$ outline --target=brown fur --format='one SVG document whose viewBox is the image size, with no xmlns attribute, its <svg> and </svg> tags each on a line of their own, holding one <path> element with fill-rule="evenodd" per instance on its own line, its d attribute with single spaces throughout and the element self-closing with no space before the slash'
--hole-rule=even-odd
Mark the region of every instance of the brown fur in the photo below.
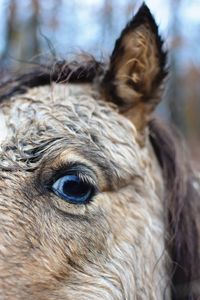
<svg viewBox="0 0 200 300">
<path fill-rule="evenodd" d="M 91 60 L 83 64 L 59 62 L 52 67 L 39 68 L 30 73 L 2 84 L 0 90 L 1 108 L 8 131 L 7 139 L 1 142 L 0 163 L 0 299 L 10 300 L 15 299 L 46 299 L 50 300 L 61 299 L 120 299 L 198 299 L 200 294 L 198 284 L 200 266 L 199 251 L 199 179 L 192 169 L 180 138 L 167 127 L 155 120 L 147 124 L 150 117 L 149 110 L 145 109 L 146 116 L 140 115 L 140 121 L 144 123 L 145 133 L 132 116 L 132 106 L 129 110 L 129 116 L 117 112 L 128 108 L 125 102 L 118 103 L 119 107 L 110 102 L 106 102 L 102 95 L 102 87 L 106 87 L 103 94 L 107 93 L 104 74 L 108 74 L 103 64 Z M 75 205 L 65 202 L 49 190 L 53 178 L 60 176 L 71 166 L 78 168 L 80 172 L 86 172 L 91 181 L 97 185 L 99 192 L 88 205 Z M 142 99 L 142 106 L 155 106 L 154 95 L 160 92 L 164 72 L 162 58 L 158 66 L 155 57 L 151 60 L 155 67 L 154 90 L 144 74 L 142 88 L 150 93 L 146 102 Z M 147 19 L 150 31 L 156 36 L 153 52 L 160 51 L 160 40 L 157 36 L 149 11 L 143 6 L 135 20 L 132 29 L 134 34 L 139 25 L 143 34 Z M 123 102 L 127 100 L 128 87 L 124 91 Z M 122 35 L 130 34 L 130 24 Z M 134 115 L 141 111 L 135 107 Z M 138 142 L 140 135 L 144 143 Z M 120 71 L 124 72 L 122 68 L 118 65 Z M 116 103 L 112 97 L 109 99 Z"/>
</svg>

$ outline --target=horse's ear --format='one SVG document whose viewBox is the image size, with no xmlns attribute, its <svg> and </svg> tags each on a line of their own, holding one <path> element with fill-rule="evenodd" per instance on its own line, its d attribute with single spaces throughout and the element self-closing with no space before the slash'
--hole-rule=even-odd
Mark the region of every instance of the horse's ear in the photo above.
<svg viewBox="0 0 200 300">
<path fill-rule="evenodd" d="M 150 115 L 159 101 L 161 96 L 161 88 L 163 80 L 166 75 L 166 53 L 163 49 L 163 43 L 159 35 L 156 23 L 147 6 L 143 4 L 137 13 L 127 25 L 116 42 L 111 58 L 109 67 L 102 81 L 102 90 L 107 100 L 117 104 L 121 112 L 130 118 L 138 130 L 138 131 L 142 133 L 150 118 Z"/>
</svg>

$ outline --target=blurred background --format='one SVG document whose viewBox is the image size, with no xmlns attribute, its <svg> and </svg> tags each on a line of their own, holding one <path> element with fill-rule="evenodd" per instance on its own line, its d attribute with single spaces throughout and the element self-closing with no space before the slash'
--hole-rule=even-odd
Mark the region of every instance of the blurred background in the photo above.
<svg viewBox="0 0 200 300">
<path fill-rule="evenodd" d="M 88 52 L 92 54 L 99 60 L 110 55 L 116 39 L 127 22 L 141 5 L 142 1 L 136 0 L 40 0 L 0 0 L 0 59 L 1 77 L 9 71 L 24 70 L 31 65 L 26 62 L 40 62 L 45 58 L 56 57 L 60 59 L 69 58 L 73 53 Z M 193 155 L 200 161 L 200 0 L 145 0 L 147 4 L 153 13 L 158 24 L 162 35 L 165 40 L 165 46 L 169 51 L 170 74 L 164 100 L 158 109 L 158 114 L 163 118 L 176 125 L 187 139 Z"/>
</svg>

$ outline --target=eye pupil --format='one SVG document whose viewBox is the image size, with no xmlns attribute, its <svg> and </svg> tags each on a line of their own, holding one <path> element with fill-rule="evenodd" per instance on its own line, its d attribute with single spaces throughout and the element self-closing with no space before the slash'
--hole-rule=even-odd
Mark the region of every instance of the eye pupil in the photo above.
<svg viewBox="0 0 200 300">
<path fill-rule="evenodd" d="M 74 196 L 80 196 L 80 197 L 84 195 L 88 192 L 88 185 L 81 181 L 79 180 L 81 179 L 75 177 L 68 180 L 66 180 L 63 186 L 63 192 L 66 194 L 70 194 Z"/>
<path fill-rule="evenodd" d="M 90 184 L 82 180 L 79 176 L 75 175 L 66 175 L 60 178 L 53 184 L 52 189 L 56 195 L 57 195 L 61 198 L 69 202 L 76 204 L 84 204 L 90 201 L 90 200 L 94 193 L 94 187 Z"/>
</svg>

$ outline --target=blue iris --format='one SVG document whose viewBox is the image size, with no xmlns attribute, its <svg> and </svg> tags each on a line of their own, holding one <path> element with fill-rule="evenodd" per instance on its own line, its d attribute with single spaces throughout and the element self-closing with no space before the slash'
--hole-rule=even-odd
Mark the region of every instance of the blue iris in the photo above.
<svg viewBox="0 0 200 300">
<path fill-rule="evenodd" d="M 61 177 L 52 185 L 52 189 L 55 194 L 66 201 L 75 204 L 85 204 L 89 202 L 94 193 L 94 187 L 90 184 L 89 183 L 82 180 L 79 176 L 75 175 L 66 175 L 62 177 Z"/>
</svg>

